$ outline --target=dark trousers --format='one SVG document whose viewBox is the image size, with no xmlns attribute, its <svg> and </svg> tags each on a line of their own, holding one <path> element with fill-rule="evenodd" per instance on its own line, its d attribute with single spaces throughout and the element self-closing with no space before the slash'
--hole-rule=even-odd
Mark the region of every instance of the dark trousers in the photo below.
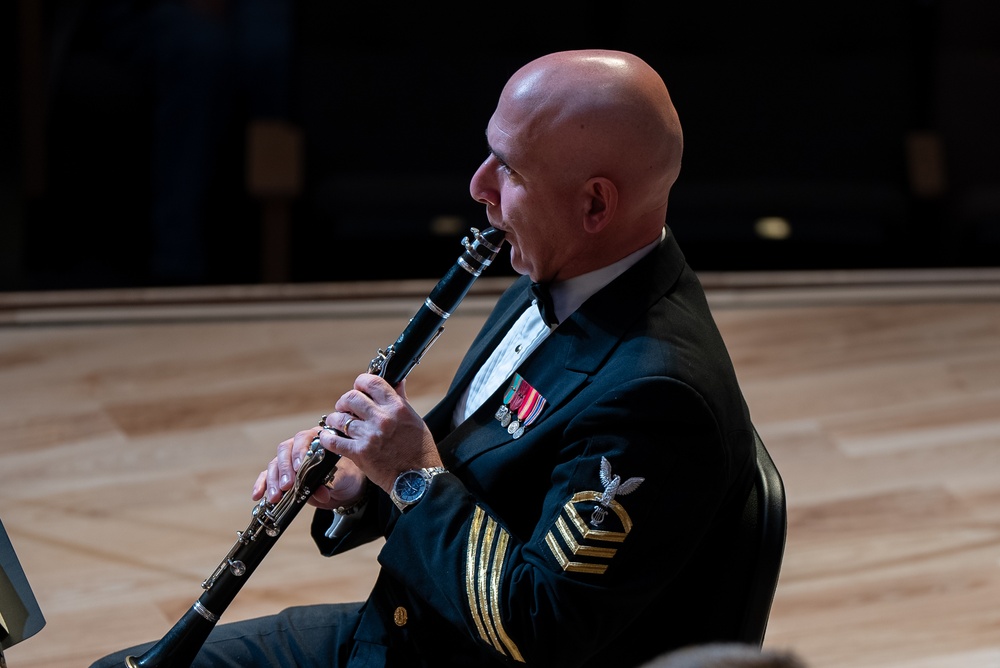
<svg viewBox="0 0 1000 668">
<path fill-rule="evenodd" d="M 212 631 L 192 665 L 196 668 L 314 668 L 343 668 L 350 662 L 353 645 L 353 636 L 359 620 L 360 603 L 290 607 L 275 615 L 217 625 Z M 127 656 L 139 657 L 155 643 L 151 642 L 109 655 L 92 664 L 92 668 L 123 668 Z"/>
</svg>

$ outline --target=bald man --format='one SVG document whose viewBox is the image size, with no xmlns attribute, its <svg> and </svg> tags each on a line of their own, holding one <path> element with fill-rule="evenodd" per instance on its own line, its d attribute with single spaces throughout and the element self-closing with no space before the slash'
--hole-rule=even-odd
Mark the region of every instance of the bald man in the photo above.
<svg viewBox="0 0 1000 668">
<path fill-rule="evenodd" d="M 408 403 L 403 385 L 395 389 L 376 375 L 362 374 L 324 417 L 331 430 L 309 429 L 284 442 L 254 487 L 253 498 L 276 502 L 291 485 L 298 460 L 318 433 L 324 448 L 341 455 L 333 487 L 315 491 L 312 534 L 322 554 L 331 556 L 384 536 L 378 579 L 364 604 L 295 607 L 269 617 L 217 626 L 195 661 L 197 666 L 471 666 L 636 666 L 678 646 L 735 639 L 735 624 L 717 608 L 734 567 L 731 547 L 754 472 L 752 425 L 732 365 L 700 286 L 666 225 L 668 195 L 680 169 L 683 133 L 663 79 L 642 60 L 628 53 L 590 50 L 555 53 L 530 62 L 511 77 L 486 128 L 489 155 L 471 178 L 470 194 L 485 206 L 490 224 L 506 233 L 513 267 L 523 275 L 500 299 L 465 357 L 446 396 L 422 419 Z M 543 310 L 531 284 L 547 286 L 552 303 Z M 96 664 L 111 666 L 139 647 Z"/>
</svg>

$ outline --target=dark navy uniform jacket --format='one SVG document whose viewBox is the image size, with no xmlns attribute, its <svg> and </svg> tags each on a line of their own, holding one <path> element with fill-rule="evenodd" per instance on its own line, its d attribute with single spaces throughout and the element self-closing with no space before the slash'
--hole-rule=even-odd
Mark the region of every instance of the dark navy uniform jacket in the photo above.
<svg viewBox="0 0 1000 668">
<path fill-rule="evenodd" d="M 495 418 L 509 388 L 508 382 L 467 421 L 449 431 L 454 404 L 481 364 L 531 301 L 528 278 L 520 278 L 503 294 L 465 357 L 445 398 L 426 416 L 448 472 L 435 477 L 424 499 L 402 514 L 380 489 L 350 534 L 332 541 L 323 535 L 333 517 L 329 511 L 316 512 L 311 530 L 321 551 L 329 556 L 383 536 L 387 539 L 378 559 L 382 568 L 359 620 L 353 666 L 635 666 L 674 647 L 733 637 L 724 610 L 728 580 L 737 567 L 730 546 L 753 480 L 754 454 L 751 420 L 729 356 L 709 310 L 702 287 L 669 232 L 661 245 L 593 296 L 561 323 L 516 371 L 544 400 L 544 408 L 517 439 Z"/>
</svg>

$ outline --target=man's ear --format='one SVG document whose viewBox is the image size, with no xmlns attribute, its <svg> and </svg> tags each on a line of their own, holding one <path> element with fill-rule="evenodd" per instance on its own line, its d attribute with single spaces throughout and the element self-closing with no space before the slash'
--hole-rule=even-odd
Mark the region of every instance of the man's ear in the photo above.
<svg viewBox="0 0 1000 668">
<path fill-rule="evenodd" d="M 614 183 L 605 177 L 593 177 L 587 182 L 585 194 L 586 198 L 586 206 L 584 222 L 584 230 L 589 233 L 597 233 L 604 229 L 614 217 L 618 202 L 618 192 Z"/>
</svg>

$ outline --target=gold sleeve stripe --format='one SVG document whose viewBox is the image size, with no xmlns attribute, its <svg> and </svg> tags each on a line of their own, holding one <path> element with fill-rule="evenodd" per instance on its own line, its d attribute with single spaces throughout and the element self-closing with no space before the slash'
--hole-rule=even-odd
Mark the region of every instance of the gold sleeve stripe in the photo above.
<svg viewBox="0 0 1000 668">
<path fill-rule="evenodd" d="M 499 603 L 501 599 L 500 584 L 503 566 L 505 561 L 509 539 L 509 534 L 505 531 L 500 531 L 498 542 L 492 570 L 491 587 L 491 596 L 492 600 L 491 613 L 498 633 L 505 646 L 515 660 L 523 663 L 524 659 L 520 654 L 518 649 L 506 632 L 502 624 L 500 607 Z"/>
<path fill-rule="evenodd" d="M 554 556 L 564 571 L 597 574 L 603 574 L 607 568 L 607 564 L 595 564 L 573 561 L 566 556 L 558 542 L 551 531 L 546 536 L 546 542 Z"/>
<path fill-rule="evenodd" d="M 556 524 L 561 536 L 572 554 L 578 554 L 586 556 L 592 556 L 610 559 L 616 554 L 617 549 L 583 545 L 578 542 L 564 518 L 560 517 Z"/>
<path fill-rule="evenodd" d="M 503 655 L 508 654 L 519 662 L 524 662 L 522 655 L 503 627 L 500 606 L 502 600 L 501 585 L 505 559 L 509 545 L 509 534 L 477 505 L 471 523 L 466 556 L 466 584 L 469 609 L 480 637 Z"/>
<path fill-rule="evenodd" d="M 477 589 L 475 585 L 476 561 L 476 554 L 477 542 L 473 538 L 479 534 L 485 513 L 477 506 L 473 517 L 467 549 L 466 568 L 466 584 L 468 601 L 470 612 L 481 638 L 487 639 L 485 626 L 476 596 Z"/>
<path fill-rule="evenodd" d="M 495 626 L 495 619 L 492 614 L 488 585 L 489 562 L 495 537 L 496 525 L 492 518 L 486 516 L 486 522 L 485 533 L 481 544 L 477 566 L 477 598 L 481 613 L 487 616 L 487 631 L 489 635 L 489 640 L 497 651 L 503 652 Z"/>
</svg>

